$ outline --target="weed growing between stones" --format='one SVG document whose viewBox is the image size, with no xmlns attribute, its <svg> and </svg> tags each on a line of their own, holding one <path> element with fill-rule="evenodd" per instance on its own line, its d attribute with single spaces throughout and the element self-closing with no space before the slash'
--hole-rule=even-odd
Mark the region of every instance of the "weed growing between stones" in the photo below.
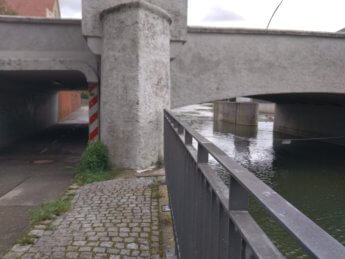
<svg viewBox="0 0 345 259">
<path fill-rule="evenodd" d="M 158 183 L 152 183 L 150 186 L 152 193 L 152 198 L 155 199 L 159 201 L 159 200 L 162 196 L 162 193 L 160 191 L 160 184 Z"/>
<path fill-rule="evenodd" d="M 50 221 L 58 216 L 63 214 L 68 211 L 71 207 L 71 202 L 73 198 L 72 194 L 67 196 L 64 196 L 50 202 L 41 204 L 39 207 L 31 210 L 31 225 L 34 226 L 45 221 Z M 26 233 L 16 242 L 22 246 L 30 245 L 34 244 L 38 237 L 39 236 L 33 235 L 30 233 Z M 44 226 L 46 230 L 53 230 L 54 228 L 50 223 Z"/>
<path fill-rule="evenodd" d="M 97 140 L 89 143 L 81 158 L 80 164 L 77 170 L 77 173 L 75 177 L 76 182 L 80 185 L 90 184 L 91 183 L 105 181 L 112 179 L 119 174 L 119 171 L 115 169 L 108 169 L 108 150 L 106 146 L 101 142 Z"/>
<path fill-rule="evenodd" d="M 22 246 L 31 245 L 35 243 L 37 237 L 35 236 L 33 236 L 29 234 L 25 234 L 25 235 L 21 237 L 18 241 L 18 245 L 19 244 Z"/>
<path fill-rule="evenodd" d="M 108 152 L 109 154 L 107 147 L 101 142 L 97 140 L 98 141 L 89 142 L 89 143 L 86 149 L 82 154 L 79 169 L 79 171 L 92 171 L 97 172 L 106 170 L 108 167 Z"/>
<path fill-rule="evenodd" d="M 83 171 L 79 171 L 75 177 L 76 182 L 80 185 L 90 184 L 91 183 L 105 181 L 110 180 L 115 178 L 119 173 L 117 170 L 108 170 L 96 171 L 87 170 Z"/>
<path fill-rule="evenodd" d="M 158 205 L 157 204 L 158 208 L 157 212 L 158 214 L 158 225 L 159 239 L 159 243 L 158 252 L 161 258 L 163 258 L 164 251 L 163 250 L 163 245 L 162 232 L 160 218 L 161 218 L 160 211 L 160 200 L 163 196 L 163 195 L 160 190 L 160 184 L 158 183 L 153 183 L 149 186 L 151 189 L 151 199 L 157 201 Z M 149 236 L 150 240 L 152 240 L 152 227 Z M 152 250 L 151 253 L 152 255 Z M 152 222 L 151 223 L 152 225 Z"/>
</svg>

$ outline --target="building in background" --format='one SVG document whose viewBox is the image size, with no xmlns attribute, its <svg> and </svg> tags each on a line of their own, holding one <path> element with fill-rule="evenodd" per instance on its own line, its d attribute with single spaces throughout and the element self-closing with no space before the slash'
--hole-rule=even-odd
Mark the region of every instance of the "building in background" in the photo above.
<svg viewBox="0 0 345 259">
<path fill-rule="evenodd" d="M 57 18 L 61 18 L 61 14 L 60 9 L 59 0 L 2 0 L 7 6 L 15 15 L 24 16 L 36 17 Z M 58 116 L 59 120 L 61 120 L 72 112 L 80 108 L 81 104 L 81 99 L 79 91 L 62 91 L 58 93 Z"/>
<path fill-rule="evenodd" d="M 22 16 L 42 17 L 55 18 L 60 18 L 61 16 L 60 12 L 59 1 L 57 0 L 5 0 L 6 3 L 9 8 L 14 11 L 17 15 Z"/>
</svg>

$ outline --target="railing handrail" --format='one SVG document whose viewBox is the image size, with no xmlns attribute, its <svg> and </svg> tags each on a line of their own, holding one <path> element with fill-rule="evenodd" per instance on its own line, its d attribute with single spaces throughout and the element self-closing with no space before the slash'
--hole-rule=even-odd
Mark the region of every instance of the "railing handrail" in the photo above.
<svg viewBox="0 0 345 259">
<path fill-rule="evenodd" d="M 233 178 L 265 208 L 277 221 L 281 225 L 295 238 L 308 253 L 317 258 L 345 258 L 345 247 L 297 209 L 248 170 L 241 166 L 224 152 L 216 146 L 187 125 L 179 120 L 169 111 L 165 111 L 165 117 L 170 119 L 178 129 L 178 134 L 188 134 L 197 141 L 198 145 L 202 146 L 209 154 L 229 172 L 231 177 Z M 225 208 L 229 209 L 226 197 L 227 194 L 223 191 L 215 190 Z M 230 208 L 230 215 L 232 210 Z"/>
</svg>

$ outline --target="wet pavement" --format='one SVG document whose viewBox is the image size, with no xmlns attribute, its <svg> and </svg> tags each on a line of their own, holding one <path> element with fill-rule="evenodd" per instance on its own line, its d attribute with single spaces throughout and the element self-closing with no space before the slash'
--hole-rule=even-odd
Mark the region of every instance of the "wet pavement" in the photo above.
<svg viewBox="0 0 345 259">
<path fill-rule="evenodd" d="M 37 134 L 20 141 L 0 151 L 0 254 L 0 258 L 29 227 L 30 214 L 30 210 L 42 203 L 53 199 L 62 193 L 72 183 L 75 170 L 74 168 L 77 164 L 88 140 L 88 125 L 79 123 L 86 121 L 77 119 L 79 114 L 75 119 L 64 124 L 59 124 Z"/>
</svg>

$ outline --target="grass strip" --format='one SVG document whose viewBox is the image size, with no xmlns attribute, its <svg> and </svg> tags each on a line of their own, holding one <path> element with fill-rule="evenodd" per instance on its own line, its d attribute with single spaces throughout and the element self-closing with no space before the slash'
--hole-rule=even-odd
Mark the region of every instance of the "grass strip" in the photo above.
<svg viewBox="0 0 345 259">
<path fill-rule="evenodd" d="M 77 184 L 82 185 L 98 182 L 107 181 L 113 179 L 120 174 L 119 170 L 114 169 L 112 170 L 100 170 L 96 171 L 90 170 L 86 170 L 80 171 L 79 169 L 77 173 L 75 176 L 75 180 Z"/>
<path fill-rule="evenodd" d="M 49 202 L 41 204 L 39 207 L 32 210 L 31 213 L 32 220 L 31 221 L 32 225 L 35 225 L 42 221 L 49 220 L 61 215 L 68 211 L 71 207 L 71 202 L 73 197 L 69 196 L 68 197 L 64 197 L 58 198 L 56 200 Z"/>
</svg>

